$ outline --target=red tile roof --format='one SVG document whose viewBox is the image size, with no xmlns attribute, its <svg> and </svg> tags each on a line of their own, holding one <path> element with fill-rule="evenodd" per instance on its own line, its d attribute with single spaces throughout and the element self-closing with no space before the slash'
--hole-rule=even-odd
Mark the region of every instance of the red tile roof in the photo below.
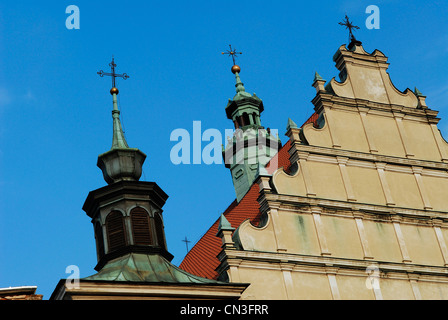
<svg viewBox="0 0 448 320">
<path fill-rule="evenodd" d="M 270 174 L 274 173 L 278 168 L 283 167 L 283 168 L 285 172 L 289 172 L 290 163 L 289 158 L 290 156 L 288 150 L 289 152 L 290 146 L 290 142 L 288 139 L 288 142 L 284 145 L 281 148 L 275 156 L 270 160 L 266 166 L 266 171 Z M 277 166 L 274 165 L 276 160 L 278 162 Z"/>
<path fill-rule="evenodd" d="M 215 270 L 219 265 L 219 259 L 216 257 L 221 250 L 222 240 L 216 236 L 218 231 L 219 217 L 210 228 L 188 253 L 182 262 L 179 267 L 184 270 L 195 275 L 211 279 L 215 279 L 219 276 Z M 254 225 L 258 224 L 260 216 L 259 207 L 257 200 L 259 193 L 259 189 L 258 185 L 254 183 L 248 192 L 238 204 L 235 199 L 223 214 L 231 225 L 236 229 L 244 220 L 249 219 Z"/>
<path fill-rule="evenodd" d="M 302 125 L 302 128 L 305 124 L 309 123 L 313 123 L 315 127 L 318 127 L 317 121 L 319 116 L 319 114 L 315 112 L 316 113 L 313 113 L 309 119 Z"/>
<path fill-rule="evenodd" d="M 189 252 L 179 266 L 182 269 L 192 274 L 211 279 L 215 279 L 219 276 L 215 269 L 220 265 L 217 256 L 221 250 L 222 240 L 216 236 L 218 229 L 219 217 L 215 222 Z M 250 219 L 251 223 L 255 225 L 259 223 L 260 216 L 259 205 L 257 199 L 259 195 L 259 187 L 255 182 L 247 193 L 238 204 L 235 199 L 225 211 L 224 215 L 233 227 L 236 228 L 246 219 Z M 278 167 L 283 167 L 286 172 L 289 172 L 290 163 L 289 158 L 290 140 L 280 148 L 274 159 L 278 159 Z M 312 123 L 317 127 L 317 123 L 318 114 L 315 113 L 303 124 Z M 266 167 L 268 173 L 272 174 L 277 168 L 276 166 L 271 166 L 274 160 L 271 160 Z"/>
</svg>

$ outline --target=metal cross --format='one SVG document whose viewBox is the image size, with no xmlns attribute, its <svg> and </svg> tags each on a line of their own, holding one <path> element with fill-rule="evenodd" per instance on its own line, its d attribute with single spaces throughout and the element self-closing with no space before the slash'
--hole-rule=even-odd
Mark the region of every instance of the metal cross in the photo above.
<svg viewBox="0 0 448 320">
<path fill-rule="evenodd" d="M 236 52 L 234 48 L 233 50 L 231 45 L 229 45 L 230 50 L 228 50 L 224 52 L 221 53 L 224 54 L 229 54 L 227 55 L 232 56 L 234 66 L 236 64 L 235 59 L 237 56 L 238 55 L 243 53 L 241 52 Z"/>
<path fill-rule="evenodd" d="M 130 77 L 126 73 L 120 74 L 115 73 L 115 67 L 117 66 L 114 62 L 114 57 L 112 57 L 112 61 L 109 64 L 110 68 L 111 66 L 111 73 L 104 72 L 103 69 L 96 73 L 98 74 L 102 77 L 106 75 L 107 76 L 111 76 L 112 78 L 112 88 L 114 88 L 116 87 L 115 83 L 115 79 L 116 77 L 120 77 L 124 79 L 125 80 Z"/>
<path fill-rule="evenodd" d="M 186 236 L 185 235 L 185 240 L 183 240 L 181 241 L 186 243 L 187 254 L 189 250 L 188 247 L 188 243 L 192 242 L 188 240 Z"/>
<path fill-rule="evenodd" d="M 356 41 L 356 39 L 353 34 L 352 31 L 352 29 L 360 29 L 359 27 L 354 25 L 350 22 L 348 17 L 345 14 L 345 19 L 341 22 L 339 22 L 339 25 L 344 26 L 346 26 L 346 30 L 348 27 L 349 31 L 349 42 Z"/>
</svg>

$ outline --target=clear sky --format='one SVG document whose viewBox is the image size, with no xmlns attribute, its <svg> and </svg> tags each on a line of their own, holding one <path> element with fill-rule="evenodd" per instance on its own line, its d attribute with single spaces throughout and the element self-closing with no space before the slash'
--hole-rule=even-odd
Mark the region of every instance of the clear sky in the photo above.
<svg viewBox="0 0 448 320">
<path fill-rule="evenodd" d="M 331 58 L 341 44 L 347 44 L 348 32 L 338 24 L 346 14 L 361 28 L 354 33 L 369 53 L 379 48 L 389 59 L 391 80 L 399 90 L 418 88 L 427 98 L 428 107 L 439 111 L 441 133 L 448 137 L 448 3 L 444 1 L 285 1 L 214 1 L 112 1 L 31 1 L 0 1 L 0 287 L 35 285 L 38 293 L 48 299 L 69 265 L 78 265 L 81 277 L 92 275 L 97 262 L 93 226 L 82 208 L 88 192 L 106 185 L 100 169 L 96 166 L 97 156 L 110 149 L 112 141 L 110 78 L 101 78 L 95 73 L 101 69 L 106 70 L 113 54 L 119 72 L 126 72 L 131 78 L 118 81 L 121 118 L 128 144 L 147 153 L 142 180 L 155 181 L 169 196 L 163 212 L 168 249 L 174 255 L 173 264 L 179 265 L 186 253 L 185 236 L 194 244 L 235 198 L 230 172 L 221 164 L 174 165 L 170 160 L 170 151 L 175 143 L 170 141 L 170 133 L 179 127 L 192 132 L 193 121 L 201 121 L 202 131 L 212 127 L 222 132 L 233 127 L 224 110 L 227 102 L 235 93 L 231 59 L 221 54 L 231 44 L 243 53 L 238 59 L 245 88 L 263 99 L 265 109 L 261 117 L 263 126 L 278 129 L 284 144 L 287 140 L 284 134 L 289 116 L 300 126 L 313 112 L 312 100 L 316 91 L 311 86 L 316 70 L 326 81 L 339 75 Z M 65 9 L 70 5 L 77 5 L 80 11 L 80 29 L 67 30 Z M 380 29 L 366 29 L 366 6 L 376 4 L 380 10 Z"/>
</svg>

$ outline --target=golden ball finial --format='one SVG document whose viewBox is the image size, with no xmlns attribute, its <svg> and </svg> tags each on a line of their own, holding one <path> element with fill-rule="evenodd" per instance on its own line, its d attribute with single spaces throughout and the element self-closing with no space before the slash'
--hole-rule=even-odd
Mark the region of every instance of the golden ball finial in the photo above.
<svg viewBox="0 0 448 320">
<path fill-rule="evenodd" d="M 233 65 L 235 66 L 232 66 L 231 70 L 233 74 L 238 73 L 240 73 L 241 69 L 238 65 Z"/>
<path fill-rule="evenodd" d="M 115 87 L 113 87 L 110 91 L 111 95 L 116 94 L 120 93 L 119 92 L 119 90 Z"/>
</svg>

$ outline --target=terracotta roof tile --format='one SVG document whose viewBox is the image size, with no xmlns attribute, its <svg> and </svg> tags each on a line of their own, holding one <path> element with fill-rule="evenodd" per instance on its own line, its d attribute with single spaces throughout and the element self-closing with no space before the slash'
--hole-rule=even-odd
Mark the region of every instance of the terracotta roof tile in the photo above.
<svg viewBox="0 0 448 320">
<path fill-rule="evenodd" d="M 219 276 L 215 270 L 220 264 L 217 256 L 221 250 L 222 243 L 220 238 L 216 237 L 219 223 L 219 217 L 204 235 L 188 253 L 182 262 L 179 267 L 184 270 L 195 275 L 211 279 L 215 279 Z M 232 226 L 236 228 L 245 220 L 249 218 L 252 223 L 257 224 L 260 218 L 259 205 L 257 201 L 259 193 L 259 188 L 257 184 L 253 184 L 251 188 L 241 201 L 237 204 L 236 200 L 230 205 L 224 213 L 224 215 Z"/>
<path fill-rule="evenodd" d="M 315 127 L 318 127 L 317 121 L 319 116 L 319 114 L 315 112 L 311 116 L 302 126 L 308 123 L 313 123 Z"/>
<path fill-rule="evenodd" d="M 278 168 L 283 167 L 283 168 L 285 172 L 289 172 L 290 163 L 289 158 L 290 156 L 288 150 L 289 152 L 290 146 L 290 141 L 286 142 L 288 143 L 285 143 L 275 156 L 270 160 L 266 166 L 266 171 L 270 174 L 274 173 Z M 277 166 L 275 165 L 275 161 L 278 161 Z"/>
</svg>

